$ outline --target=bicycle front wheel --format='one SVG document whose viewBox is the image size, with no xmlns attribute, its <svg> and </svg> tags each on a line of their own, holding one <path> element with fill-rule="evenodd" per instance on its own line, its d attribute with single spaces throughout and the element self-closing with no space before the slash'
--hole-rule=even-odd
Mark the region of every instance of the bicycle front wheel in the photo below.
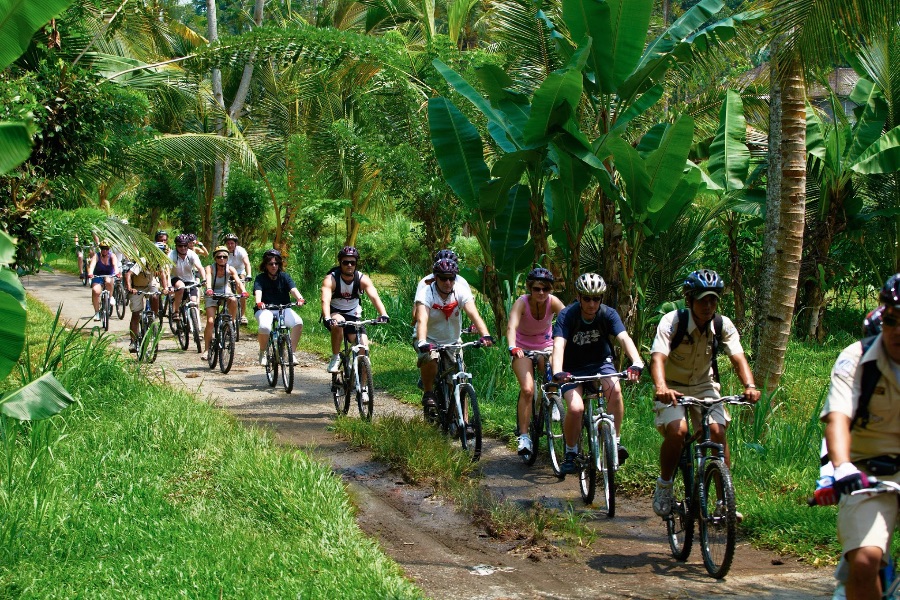
<svg viewBox="0 0 900 600">
<path fill-rule="evenodd" d="M 596 491 L 597 473 L 596 469 L 598 450 L 597 432 L 592 422 L 590 411 L 586 408 L 583 417 L 582 432 L 580 440 L 578 454 L 580 459 L 579 485 L 581 496 L 585 504 L 592 504 Z"/>
<path fill-rule="evenodd" d="M 523 461 L 527 466 L 532 466 L 536 461 L 541 433 L 541 428 L 544 422 L 542 411 L 543 407 L 542 392 L 537 381 L 540 381 L 535 379 L 535 384 L 534 393 L 532 399 L 532 411 L 528 429 L 532 444 L 532 452 L 521 457 Z"/>
<path fill-rule="evenodd" d="M 166 310 L 170 329 L 173 335 L 177 337 L 179 336 L 179 330 L 184 328 L 182 323 L 175 319 L 176 312 L 172 309 L 172 310 Z M 183 303 L 188 300 L 186 291 L 184 294 Z"/>
<path fill-rule="evenodd" d="M 361 417 L 366 420 L 371 420 L 373 414 L 374 402 L 374 387 L 371 366 L 368 356 L 358 356 L 358 368 L 359 386 L 356 392 L 356 398 L 359 412 Z"/>
<path fill-rule="evenodd" d="M 672 555 L 675 559 L 683 562 L 687 560 L 691 552 L 694 533 L 694 515 L 691 504 L 693 483 L 692 466 L 689 453 L 682 455 L 673 478 L 673 500 L 672 511 L 669 516 L 665 518 L 668 540 Z"/>
<path fill-rule="evenodd" d="M 191 307 L 189 311 L 191 322 L 191 330 L 198 353 L 202 353 L 202 343 L 200 333 L 199 307 Z"/>
<path fill-rule="evenodd" d="M 291 393 L 294 383 L 294 375 L 293 354 L 289 335 L 283 335 L 279 337 L 279 356 L 282 382 L 286 393 Z"/>
<path fill-rule="evenodd" d="M 124 288 L 120 286 L 115 286 L 113 295 L 116 303 L 115 308 L 116 314 L 119 320 L 125 319 L 126 305 L 127 300 Z"/>
<path fill-rule="evenodd" d="M 278 355 L 274 341 L 270 334 L 269 340 L 266 351 L 266 374 L 267 382 L 271 388 L 276 385 L 278 377 Z"/>
<path fill-rule="evenodd" d="M 468 413 L 468 418 L 465 422 L 465 425 L 460 432 L 460 440 L 463 451 L 469 454 L 472 462 L 477 462 L 480 458 L 482 447 L 482 428 L 479 408 L 476 395 L 473 387 L 469 384 L 460 387 L 460 404 L 464 414 Z"/>
<path fill-rule="evenodd" d="M 548 450 L 551 466 L 554 473 L 558 478 L 563 478 L 564 474 L 561 471 L 561 465 L 564 459 L 565 445 L 563 430 L 563 424 L 565 413 L 563 404 L 561 400 L 557 395 L 550 396 L 550 404 L 544 414 L 545 430 L 548 442 Z"/>
<path fill-rule="evenodd" d="M 220 371 L 225 375 L 229 372 L 233 362 L 235 343 L 235 336 L 232 322 L 228 319 L 221 324 L 221 330 L 220 334 L 221 338 L 220 344 L 221 346 L 219 360 Z"/>
<path fill-rule="evenodd" d="M 595 465 L 600 475 L 598 482 L 601 488 L 600 498 L 598 502 L 600 511 L 606 514 L 610 518 L 615 517 L 616 501 L 615 497 L 616 489 L 615 477 L 616 473 L 616 454 L 617 450 L 613 425 L 609 420 L 601 419 L 599 429 L 599 438 L 597 447 L 599 451 Z"/>
<path fill-rule="evenodd" d="M 174 322 L 175 324 L 173 330 L 176 336 L 178 343 L 182 350 L 187 350 L 190 344 L 191 326 L 190 322 L 189 311 L 180 310 L 181 316 L 182 318 L 180 322 Z M 171 320 L 170 325 L 173 323 Z"/>
<path fill-rule="evenodd" d="M 101 297 L 101 324 L 104 331 L 109 331 L 109 321 L 111 312 L 111 308 L 109 302 L 109 295 L 105 290 Z"/>
<path fill-rule="evenodd" d="M 699 525 L 701 540 L 701 550 L 707 571 L 714 578 L 721 579 L 728 573 L 733 559 L 736 541 L 736 511 L 733 485 L 729 469 L 720 460 L 712 459 L 707 461 L 704 471 L 700 493 L 700 516 Z"/>
<path fill-rule="evenodd" d="M 142 362 L 151 363 L 155 361 L 158 349 L 158 343 L 160 335 L 160 323 L 154 319 L 147 327 L 141 342 L 141 346 L 139 349 L 140 355 L 139 357 Z"/>
<path fill-rule="evenodd" d="M 237 305 L 237 317 L 234 323 L 233 328 L 235 337 L 235 341 L 240 341 L 240 330 L 241 320 L 244 314 L 241 305 L 241 298 L 236 299 Z"/>
</svg>

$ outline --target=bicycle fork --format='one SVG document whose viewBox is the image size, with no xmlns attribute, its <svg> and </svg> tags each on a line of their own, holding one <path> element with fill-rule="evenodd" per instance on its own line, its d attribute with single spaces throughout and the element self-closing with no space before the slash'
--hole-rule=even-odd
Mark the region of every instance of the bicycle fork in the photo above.
<svg viewBox="0 0 900 600">
<path fill-rule="evenodd" d="M 600 432 L 601 424 L 604 422 L 608 423 L 609 430 L 614 436 L 615 427 L 613 415 L 604 412 L 598 407 L 596 412 L 600 414 L 594 414 L 592 418 L 592 434 L 596 436 L 597 448 L 603 448 L 603 440 Z M 600 474 L 606 469 L 601 458 L 602 452 L 597 452 L 595 456 L 595 467 Z M 617 472 L 619 467 L 618 456 L 618 452 L 612 452 L 613 466 L 613 470 Z"/>
<path fill-rule="evenodd" d="M 359 357 L 367 355 L 367 347 L 361 344 L 352 345 L 352 361 L 354 380 L 354 390 L 359 393 L 362 389 L 362 383 L 360 379 L 359 362 Z"/>
<path fill-rule="evenodd" d="M 454 402 L 456 407 L 456 420 L 450 424 L 451 435 L 456 436 L 465 426 L 464 408 L 462 402 L 461 395 L 461 391 L 471 378 L 471 374 L 466 372 L 460 371 L 453 375 L 454 386 L 453 389 Z"/>
</svg>

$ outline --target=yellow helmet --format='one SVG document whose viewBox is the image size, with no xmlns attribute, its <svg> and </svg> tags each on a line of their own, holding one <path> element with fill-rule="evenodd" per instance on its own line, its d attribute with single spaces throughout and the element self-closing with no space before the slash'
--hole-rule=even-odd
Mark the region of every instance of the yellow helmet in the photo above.
<svg viewBox="0 0 900 600">
<path fill-rule="evenodd" d="M 223 245 L 221 245 L 216 247 L 213 253 L 214 257 L 220 254 L 220 253 L 224 253 L 227 257 L 229 255 L 229 251 L 227 247 Z"/>
<path fill-rule="evenodd" d="M 110 248 L 112 244 L 106 239 L 100 240 L 99 247 L 104 248 Z"/>
</svg>

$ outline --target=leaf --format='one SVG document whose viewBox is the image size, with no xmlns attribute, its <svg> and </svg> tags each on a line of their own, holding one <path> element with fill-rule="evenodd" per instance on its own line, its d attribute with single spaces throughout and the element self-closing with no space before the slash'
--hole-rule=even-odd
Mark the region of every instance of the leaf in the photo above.
<svg viewBox="0 0 900 600">
<path fill-rule="evenodd" d="M 18 122 L 0 122 L 0 174 L 5 174 L 26 160 L 30 156 L 32 148 L 32 139 L 30 130 L 27 124 Z"/>
<path fill-rule="evenodd" d="M 438 59 L 436 59 L 431 62 L 437 70 L 454 89 L 473 104 L 487 119 L 509 135 L 510 133 L 505 116 L 501 113 L 493 108 L 489 102 L 483 97 L 464 79 L 451 68 Z"/>
<path fill-rule="evenodd" d="M 0 292 L 8 294 L 14 298 L 21 305 L 24 310 L 27 310 L 26 294 L 17 274 L 13 271 L 4 267 L 0 267 Z"/>
<path fill-rule="evenodd" d="M 644 49 L 646 33 L 649 28 L 653 4 L 653 0 L 608 0 L 611 13 L 611 29 L 612 37 L 610 41 L 613 48 L 612 66 L 613 70 L 613 90 L 617 89 L 634 71 L 640 60 Z M 597 39 L 598 45 L 602 41 Z"/>
<path fill-rule="evenodd" d="M 807 104 L 806 117 L 806 149 L 808 154 L 820 159 L 824 159 L 826 154 L 824 135 L 824 127 L 818 113 Z"/>
<path fill-rule="evenodd" d="M 483 218 L 487 220 L 491 219 L 506 206 L 510 189 L 520 181 L 521 177 L 527 166 L 527 161 L 533 161 L 539 154 L 529 151 L 516 152 L 502 156 L 493 166 L 491 173 L 492 179 L 484 184 L 480 191 L 479 207 Z"/>
<path fill-rule="evenodd" d="M 636 150 L 628 143 L 617 136 L 610 136 L 606 143 L 614 158 L 616 170 L 622 178 L 625 184 L 625 190 L 624 197 L 629 205 L 631 218 L 638 221 L 643 220 L 652 195 L 649 178 L 644 161 Z"/>
<path fill-rule="evenodd" d="M 529 144 L 533 143 L 549 134 L 554 127 L 560 126 L 571 118 L 580 101 L 583 89 L 581 72 L 574 70 L 551 73 L 534 93 L 531 112 L 523 133 L 524 141 Z"/>
<path fill-rule="evenodd" d="M 483 157 L 483 146 L 482 141 L 476 129 L 451 101 L 442 97 L 435 97 L 428 100 L 428 114 L 431 139 L 437 159 L 445 179 L 451 188 L 470 210 L 474 210 L 478 205 L 481 186 L 489 180 L 489 171 Z"/>
<path fill-rule="evenodd" d="M 10 265 L 14 260 L 16 245 L 15 247 L 16 240 L 3 231 L 0 231 L 0 265 Z"/>
<path fill-rule="evenodd" d="M 634 118 L 643 114 L 659 101 L 663 94 L 664 90 L 661 85 L 655 85 L 644 93 L 629 105 L 627 109 L 617 116 L 614 125 L 609 132 L 622 132 L 627 124 Z"/>
<path fill-rule="evenodd" d="M 0 292 L 0 381 L 6 378 L 12 370 L 18 360 L 24 346 L 25 338 L 26 310 L 16 297 L 6 292 Z M 5 279 L 10 271 L 3 269 Z"/>
<path fill-rule="evenodd" d="M 865 78 L 861 78 L 854 89 L 854 102 L 860 103 L 863 107 L 863 111 L 853 129 L 853 138 L 852 145 L 846 155 L 846 159 L 849 164 L 856 162 L 857 158 L 881 136 L 886 121 L 890 112 L 881 89 Z"/>
<path fill-rule="evenodd" d="M 4 69 L 25 52 L 29 47 L 33 34 L 64 10 L 71 4 L 72 0 L 0 0 L 0 70 Z"/>
<path fill-rule="evenodd" d="M 647 221 L 647 226 L 654 236 L 667 231 L 677 219 L 695 198 L 701 184 L 699 169 L 688 172 L 680 181 L 668 200 L 659 211 L 651 213 Z"/>
<path fill-rule="evenodd" d="M 54 416 L 76 401 L 55 377 L 52 373 L 45 373 L 44 375 L 25 386 L 13 391 L 0 400 L 0 413 L 21 421 L 38 421 Z"/>
<path fill-rule="evenodd" d="M 592 42 L 587 63 L 588 70 L 594 74 L 596 80 L 602 91 L 607 93 L 613 89 L 613 71 L 612 48 L 606 41 L 612 38 L 609 3 L 596 0 L 563 0 L 562 5 L 563 20 L 568 28 L 573 40 L 581 43 L 590 37 Z"/>
<path fill-rule="evenodd" d="M 882 136 L 861 154 L 857 163 L 852 166 L 852 170 L 863 175 L 890 173 L 900 171 L 900 126 L 897 126 Z"/>
<path fill-rule="evenodd" d="M 746 145 L 746 123 L 743 112 L 743 105 L 740 95 L 732 90 L 728 90 L 719 115 L 719 126 L 710 148 L 709 174 L 711 178 L 727 192 L 743 189 L 749 170 L 750 152 Z"/>
<path fill-rule="evenodd" d="M 495 263 L 495 267 L 505 278 L 513 279 L 516 273 L 530 264 L 534 254 L 533 241 L 529 239 L 531 221 L 530 216 L 530 191 L 528 186 L 518 184 L 509 189 L 506 205 L 494 220 L 490 244 Z"/>
<path fill-rule="evenodd" d="M 674 124 L 666 130 L 659 147 L 648 156 L 646 163 L 653 195 L 647 210 L 654 212 L 658 211 L 668 200 L 681 180 L 685 165 L 691 146 L 694 127 L 694 122 L 692 118 L 683 114 Z"/>
</svg>

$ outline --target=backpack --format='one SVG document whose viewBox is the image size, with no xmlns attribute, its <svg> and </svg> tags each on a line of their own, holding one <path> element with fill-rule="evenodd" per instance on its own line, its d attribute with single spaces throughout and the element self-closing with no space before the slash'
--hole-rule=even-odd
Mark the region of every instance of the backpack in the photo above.
<svg viewBox="0 0 900 600">
<path fill-rule="evenodd" d="M 717 362 L 717 356 L 722 337 L 723 320 L 721 315 L 715 314 L 712 321 L 714 332 L 712 343 L 712 349 L 711 364 L 714 382 L 719 382 L 719 372 Z M 677 310 L 677 322 L 674 334 L 670 341 L 670 352 L 679 346 L 687 333 L 689 314 L 687 307 Z"/>
<path fill-rule="evenodd" d="M 877 365 L 877 361 L 868 361 L 863 364 L 863 369 L 861 386 L 861 390 L 857 407 L 851 422 L 851 429 L 858 426 L 864 428 L 867 426 L 869 417 L 868 405 L 878 383 L 881 378 L 881 373 Z M 870 348 L 874 342 L 877 336 L 871 336 L 860 340 L 862 350 L 861 359 Z"/>
<path fill-rule="evenodd" d="M 360 299 L 360 291 L 361 271 L 355 271 L 351 292 L 351 298 Z M 335 279 L 336 289 L 339 293 L 342 281 L 340 277 L 340 268 L 338 265 L 327 272 Z"/>
</svg>

